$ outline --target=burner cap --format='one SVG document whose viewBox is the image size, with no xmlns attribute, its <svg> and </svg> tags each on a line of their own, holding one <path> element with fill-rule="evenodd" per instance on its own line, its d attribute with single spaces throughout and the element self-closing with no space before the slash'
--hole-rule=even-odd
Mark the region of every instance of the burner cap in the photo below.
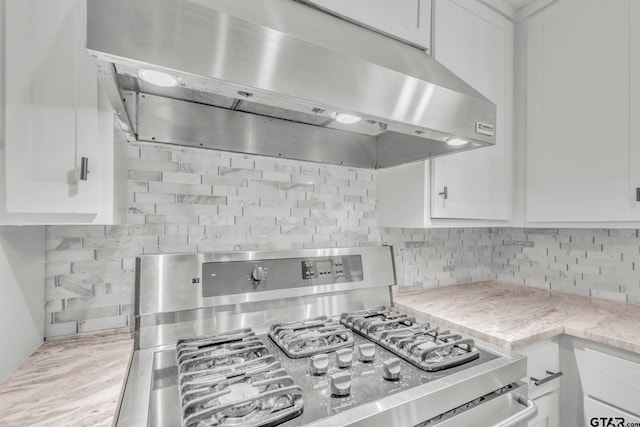
<svg viewBox="0 0 640 427">
<path fill-rule="evenodd" d="M 240 383 L 238 384 L 232 384 L 226 389 L 231 391 L 230 392 L 219 397 L 218 402 L 223 405 L 230 404 L 254 397 L 260 394 L 259 389 L 247 383 Z M 244 416 L 250 413 L 255 409 L 257 402 L 255 401 L 251 401 L 246 403 L 234 406 L 222 412 L 229 416 L 239 417 Z"/>
</svg>

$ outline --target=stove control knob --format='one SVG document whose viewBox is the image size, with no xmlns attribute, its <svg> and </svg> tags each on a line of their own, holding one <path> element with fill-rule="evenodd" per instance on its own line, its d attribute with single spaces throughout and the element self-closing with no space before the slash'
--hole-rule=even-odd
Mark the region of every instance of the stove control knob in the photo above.
<svg viewBox="0 0 640 427">
<path fill-rule="evenodd" d="M 251 278 L 256 282 L 260 282 L 266 279 L 266 273 L 264 268 L 260 266 L 256 266 L 251 273 Z"/>
<path fill-rule="evenodd" d="M 392 381 L 396 381 L 400 379 L 401 365 L 399 358 L 391 358 L 383 361 L 383 376 L 385 380 Z"/>
<path fill-rule="evenodd" d="M 352 366 L 353 354 L 352 350 L 348 348 L 349 349 L 341 349 L 336 351 L 336 363 L 337 367 L 342 368 L 349 368 Z"/>
<path fill-rule="evenodd" d="M 352 378 L 350 372 L 340 372 L 330 376 L 331 390 L 333 396 L 340 397 L 346 396 L 350 395 Z"/>
<path fill-rule="evenodd" d="M 329 363 L 329 359 L 327 354 L 318 354 L 310 357 L 310 371 L 312 375 L 321 375 L 326 374 L 328 367 Z"/>
<path fill-rule="evenodd" d="M 372 343 L 359 344 L 359 361 L 366 363 L 373 362 L 375 357 L 375 345 Z"/>
</svg>

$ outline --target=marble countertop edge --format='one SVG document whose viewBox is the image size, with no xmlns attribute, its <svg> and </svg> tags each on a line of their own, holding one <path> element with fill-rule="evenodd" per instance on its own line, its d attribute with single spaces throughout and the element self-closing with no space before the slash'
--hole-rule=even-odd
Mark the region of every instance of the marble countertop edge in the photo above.
<svg viewBox="0 0 640 427">
<path fill-rule="evenodd" d="M 126 381 L 127 373 L 133 353 L 133 339 L 130 331 L 116 331 L 99 333 L 46 341 L 0 385 L 0 425 L 7 427 L 67 425 L 77 427 L 112 426 Z"/>
<path fill-rule="evenodd" d="M 470 335 L 474 337 L 499 346 L 507 350 L 515 350 L 542 340 L 554 337 L 565 333 L 564 327 L 558 326 L 517 339 L 511 339 L 493 334 L 476 327 L 472 327 L 449 319 L 441 316 L 437 316 L 417 310 L 410 306 L 400 303 L 394 303 L 395 306 L 401 310 L 420 318 L 454 329 L 459 332 Z"/>
<path fill-rule="evenodd" d="M 570 294 L 496 281 L 492 281 L 406 291 L 394 294 L 394 304 L 401 310 L 472 336 L 508 350 L 515 350 L 563 334 L 603 344 L 640 354 L 640 306 L 632 304 Z"/>
</svg>

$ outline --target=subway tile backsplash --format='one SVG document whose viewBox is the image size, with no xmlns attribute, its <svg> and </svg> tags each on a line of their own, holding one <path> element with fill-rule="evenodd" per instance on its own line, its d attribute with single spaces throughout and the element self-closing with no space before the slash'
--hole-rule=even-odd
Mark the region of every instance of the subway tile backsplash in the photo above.
<svg viewBox="0 0 640 427">
<path fill-rule="evenodd" d="M 135 257 L 140 254 L 309 247 L 327 247 L 392 244 L 395 252 L 398 288 L 422 288 L 496 279 L 579 294 L 640 304 L 640 238 L 637 230 L 481 228 L 402 229 L 380 228 L 376 226 L 376 173 L 371 170 L 147 143 L 129 147 L 128 216 L 127 225 L 107 226 L 48 226 L 46 233 L 46 336 L 50 337 L 132 326 L 130 315 L 132 311 Z"/>
</svg>

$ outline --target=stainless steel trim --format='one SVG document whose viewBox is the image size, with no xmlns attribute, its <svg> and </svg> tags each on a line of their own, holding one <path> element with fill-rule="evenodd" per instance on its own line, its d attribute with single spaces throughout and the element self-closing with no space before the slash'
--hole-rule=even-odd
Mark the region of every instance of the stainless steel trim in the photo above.
<svg viewBox="0 0 640 427">
<path fill-rule="evenodd" d="M 517 354 L 502 350 L 494 346 L 479 342 L 480 346 L 489 348 L 493 352 L 502 356 L 488 362 L 436 380 L 345 411 L 337 415 L 307 425 L 307 427 L 338 427 L 342 426 L 361 427 L 385 427 L 393 425 L 416 425 L 487 394 L 508 384 L 515 383 L 526 374 L 526 358 Z M 149 417 L 147 401 L 149 402 L 153 377 L 154 353 L 171 349 L 176 346 L 164 346 L 136 351 L 125 390 L 121 412 L 116 424 L 119 427 L 136 427 L 148 425 Z M 525 387 L 522 393 L 527 393 Z"/>
<path fill-rule="evenodd" d="M 390 147 L 376 162 L 369 161 L 370 149 L 365 150 L 367 159 L 358 164 L 384 166 L 495 144 L 495 137 L 475 133 L 475 122 L 496 124 L 496 106 L 428 55 L 410 46 L 291 0 L 267 0 L 259 2 L 240 2 L 232 0 L 88 0 L 88 22 L 87 49 L 104 71 L 99 76 L 108 85 L 117 85 L 118 81 L 103 64 L 107 63 L 128 70 L 130 77 L 137 79 L 137 70 L 144 68 L 168 72 L 178 78 L 178 87 L 162 91 L 167 98 L 182 98 L 187 93 L 205 93 L 200 99 L 212 99 L 216 96 L 231 98 L 230 106 L 244 94 L 251 94 L 251 102 L 307 114 L 321 114 L 329 119 L 337 112 L 356 114 L 376 128 L 374 134 L 386 130 L 378 146 L 388 140 L 404 154 L 394 156 Z M 190 118 L 182 116 L 174 124 L 187 128 L 207 119 L 205 114 Z M 473 142 L 461 148 L 446 146 L 443 137 L 456 136 Z M 299 153 L 286 154 L 279 149 L 253 147 L 252 153 L 301 157 Z M 118 112 L 127 111 L 129 122 L 136 122 L 132 112 L 122 106 L 121 98 L 110 96 Z M 329 159 L 314 160 L 324 155 L 316 155 L 304 160 L 335 162 L 352 155 L 329 155 Z M 211 147 L 200 140 L 173 138 L 173 142 Z M 331 151 L 325 146 L 332 139 L 323 134 L 320 151 Z M 301 155 L 308 155 L 311 144 L 307 144 Z M 249 142 L 235 149 L 252 149 Z M 296 142 L 300 142 L 300 133 L 294 133 Z M 206 124 L 196 124 L 200 129 L 207 129 Z M 333 144 L 341 153 L 341 144 Z M 186 129 L 177 135 L 190 134 Z M 362 132 L 371 136 L 371 129 Z"/>
<path fill-rule="evenodd" d="M 135 130 L 133 126 L 135 115 L 125 107 L 125 100 L 117 83 L 117 77 L 114 65 L 110 62 L 99 60 L 96 55 L 92 55 L 96 66 L 99 80 L 101 83 L 100 87 L 106 95 L 114 111 L 120 126 L 128 142 L 136 141 Z"/>
<path fill-rule="evenodd" d="M 359 406 L 343 413 L 308 425 L 307 427 L 319 427 L 323 426 L 334 427 L 344 426 L 355 427 L 386 426 L 396 425 L 409 426 L 418 424 L 473 400 L 479 396 L 483 396 L 503 386 L 517 381 L 525 370 L 526 360 L 517 356 L 513 359 L 506 356 L 488 362 L 445 377 L 439 380 L 400 392 L 380 400 Z"/>
<path fill-rule="evenodd" d="M 134 314 L 139 315 L 166 312 L 173 312 L 214 306 L 219 303 L 228 304 L 256 301 L 255 297 L 248 295 L 238 295 L 234 297 L 202 297 L 202 282 L 193 280 L 201 277 L 203 263 L 212 262 L 288 258 L 324 257 L 362 254 L 364 281 L 330 285 L 310 286 L 297 289 L 291 289 L 285 294 L 280 291 L 258 292 L 268 299 L 291 296 L 317 295 L 335 291 L 354 290 L 367 287 L 391 286 L 395 284 L 392 263 L 392 249 L 389 245 L 375 247 L 308 249 L 298 249 L 271 251 L 215 252 L 210 253 L 147 255 L 139 257 L 139 275 L 136 282 L 136 288 L 139 293 Z"/>
<path fill-rule="evenodd" d="M 372 247 L 308 249 L 180 254 L 146 255 L 137 258 L 135 296 L 135 348 L 139 349 L 174 343 L 180 338 L 188 336 L 214 334 L 227 330 L 293 321 L 319 315 L 336 316 L 344 312 L 391 304 L 390 287 L 396 284 L 393 266 L 393 249 L 389 246 Z M 247 293 L 247 287 L 233 281 L 223 295 L 204 297 L 203 264 L 213 262 L 247 261 L 331 257 L 346 257 L 350 255 L 361 255 L 362 265 L 361 280 L 342 283 L 320 284 L 324 279 L 304 280 L 300 270 L 298 279 L 291 277 L 285 289 L 264 290 L 260 287 L 253 288 Z M 241 265 L 235 268 L 245 268 L 250 266 Z"/>
<path fill-rule="evenodd" d="M 537 415 L 538 409 L 533 400 L 521 395 L 516 395 L 516 401 L 520 404 L 526 408 L 516 414 L 505 420 L 495 425 L 494 427 L 514 427 L 522 424 L 532 419 Z"/>
<path fill-rule="evenodd" d="M 180 338 L 202 335 L 213 335 L 221 332 L 249 327 L 257 328 L 261 325 L 267 325 L 297 321 L 301 319 L 323 315 L 335 316 L 354 309 L 361 309 L 390 304 L 390 294 L 379 288 L 365 288 L 350 291 L 325 294 L 315 294 L 299 297 L 292 297 L 266 301 L 235 303 L 191 310 L 167 313 L 158 313 L 136 316 L 136 334 L 135 349 L 146 348 L 175 343 Z"/>
<path fill-rule="evenodd" d="M 376 141 L 375 137 L 315 126 L 310 126 L 286 120 L 261 116 L 253 114 L 146 94 L 138 95 L 136 127 L 139 140 L 141 140 L 237 152 L 366 168 L 374 168 L 376 163 Z"/>
<path fill-rule="evenodd" d="M 149 401 L 151 393 L 153 372 L 153 362 L 154 352 L 160 350 L 157 348 L 153 350 L 141 351 L 135 351 L 133 355 L 125 386 L 117 419 L 114 425 L 121 426 L 129 426 L 134 427 L 147 426 Z"/>
<path fill-rule="evenodd" d="M 446 138 L 445 134 L 429 131 L 425 131 L 420 138 L 402 133 L 387 132 L 377 136 L 377 168 L 384 168 L 423 160 L 426 158 L 433 158 L 457 152 L 468 151 L 482 146 L 487 144 L 481 142 L 473 141 L 468 144 L 459 146 L 450 146 L 442 141 Z"/>
</svg>

